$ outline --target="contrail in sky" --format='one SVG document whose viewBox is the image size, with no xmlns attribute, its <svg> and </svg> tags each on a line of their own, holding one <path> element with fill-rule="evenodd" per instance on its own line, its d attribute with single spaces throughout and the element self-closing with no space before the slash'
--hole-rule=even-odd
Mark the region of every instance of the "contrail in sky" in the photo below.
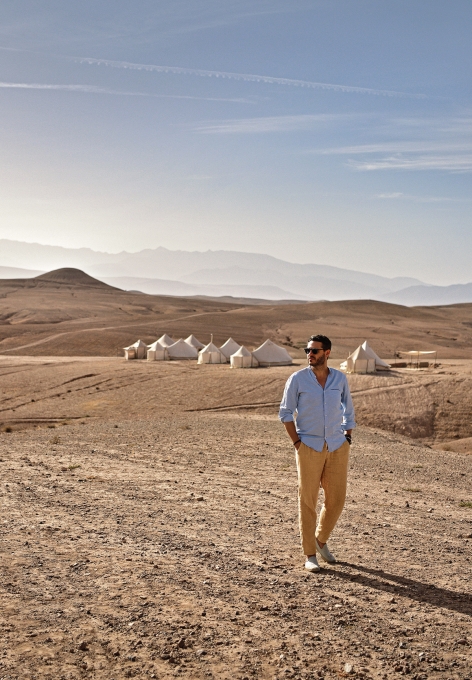
<svg viewBox="0 0 472 680">
<path fill-rule="evenodd" d="M 251 101 L 241 98 L 217 98 L 180 95 L 173 95 L 159 94 L 140 92 L 123 91 L 91 85 L 75 84 L 58 84 L 26 83 L 0 82 L 0 89 L 48 90 L 79 92 L 97 94 L 104 94 L 128 96 L 139 96 L 157 98 L 184 99 L 212 101 L 222 101 L 242 103 L 252 103 Z"/>
<path fill-rule="evenodd" d="M 333 91 L 394 97 L 421 99 L 427 99 L 426 94 L 412 94 L 403 92 L 368 88 L 337 84 L 274 77 L 270 76 L 206 70 L 180 67 L 133 63 L 122 61 L 113 61 L 104 59 L 88 58 L 72 58 L 75 62 L 93 65 L 103 65 L 115 68 L 187 75 L 195 75 L 203 77 L 212 77 L 250 82 L 259 82 L 289 86 L 294 86 L 311 89 L 333 90 Z"/>
</svg>

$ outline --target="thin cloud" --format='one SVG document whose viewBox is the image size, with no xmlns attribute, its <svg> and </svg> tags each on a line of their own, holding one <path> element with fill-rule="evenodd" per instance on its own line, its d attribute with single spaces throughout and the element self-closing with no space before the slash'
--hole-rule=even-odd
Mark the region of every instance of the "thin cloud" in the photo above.
<svg viewBox="0 0 472 680">
<path fill-rule="evenodd" d="M 242 103 L 254 103 L 250 100 L 241 98 L 218 98 L 178 95 L 170 95 L 128 91 L 117 90 L 90 85 L 74 84 L 56 84 L 0 82 L 0 89 L 9 89 L 63 91 L 114 95 L 131 96 L 154 97 L 160 98 L 179 99 L 201 100 L 206 101 L 218 101 Z"/>
<path fill-rule="evenodd" d="M 204 134 L 250 134 L 297 131 L 311 129 L 315 126 L 322 124 L 327 124 L 341 120 L 350 119 L 357 114 L 320 114 L 316 115 L 306 114 L 294 115 L 263 117 L 240 119 L 232 119 L 225 121 L 203 124 L 195 127 L 194 131 Z"/>
<path fill-rule="evenodd" d="M 452 197 L 430 196 L 420 196 L 407 194 L 400 192 L 391 192 L 389 193 L 383 193 L 375 195 L 374 198 L 380 199 L 393 200 L 403 200 L 416 202 L 421 203 L 428 203 L 451 202 L 456 202 L 461 199 L 450 198 Z"/>
<path fill-rule="evenodd" d="M 397 142 L 385 142 L 370 144 L 356 145 L 315 150 L 310 150 L 309 153 L 325 155 L 356 155 L 371 154 L 394 153 L 434 153 L 460 151 L 472 151 L 472 143 L 456 142 L 458 143 L 440 143 L 424 141 L 399 141 Z"/>
<path fill-rule="evenodd" d="M 72 58 L 77 63 L 93 65 L 102 65 L 114 68 L 184 75 L 194 75 L 202 77 L 211 77 L 250 82 L 261 82 L 267 84 L 273 84 L 313 89 L 330 90 L 340 92 L 381 96 L 420 99 L 428 99 L 425 94 L 414 94 L 396 91 L 366 88 L 347 85 L 326 83 L 276 77 L 264 75 L 248 74 L 229 72 L 197 69 L 181 67 L 134 63 L 84 57 L 85 58 Z"/>
<path fill-rule="evenodd" d="M 372 161 L 365 161 L 361 162 L 351 161 L 350 165 L 360 171 L 398 170 L 421 171 L 435 170 L 456 173 L 465 173 L 472 172 L 472 154 L 451 154 L 449 155 L 423 155 L 414 157 L 394 156 Z"/>
</svg>

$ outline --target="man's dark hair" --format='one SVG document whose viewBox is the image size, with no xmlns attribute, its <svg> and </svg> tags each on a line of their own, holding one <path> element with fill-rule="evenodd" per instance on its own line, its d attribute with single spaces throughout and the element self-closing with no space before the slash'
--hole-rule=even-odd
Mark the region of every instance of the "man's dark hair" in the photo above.
<svg viewBox="0 0 472 680">
<path fill-rule="evenodd" d="M 324 350 L 331 350 L 332 343 L 331 342 L 329 338 L 323 335 L 313 335 L 309 338 L 308 342 L 318 342 L 322 344 L 323 351 Z"/>
</svg>

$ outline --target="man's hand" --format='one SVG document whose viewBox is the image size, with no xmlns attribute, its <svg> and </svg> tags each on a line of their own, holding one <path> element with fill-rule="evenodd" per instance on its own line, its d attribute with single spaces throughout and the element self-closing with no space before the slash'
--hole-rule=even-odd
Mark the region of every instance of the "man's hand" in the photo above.
<svg viewBox="0 0 472 680">
<path fill-rule="evenodd" d="M 287 432 L 292 441 L 293 446 L 295 447 L 297 451 L 301 444 L 298 434 L 296 430 L 295 424 L 292 420 L 288 422 L 284 422 L 284 425 Z"/>
</svg>

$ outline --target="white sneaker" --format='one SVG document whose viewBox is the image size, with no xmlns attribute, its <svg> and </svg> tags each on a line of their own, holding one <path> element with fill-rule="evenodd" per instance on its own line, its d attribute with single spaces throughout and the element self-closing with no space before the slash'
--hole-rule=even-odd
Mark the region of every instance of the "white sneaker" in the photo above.
<svg viewBox="0 0 472 680">
<path fill-rule="evenodd" d="M 308 571 L 313 572 L 318 572 L 320 571 L 320 567 L 317 561 L 316 555 L 314 555 L 309 557 L 305 563 L 305 567 Z"/>
<path fill-rule="evenodd" d="M 317 551 L 325 562 L 332 564 L 336 563 L 336 559 L 329 550 L 327 544 L 325 544 L 323 548 L 320 547 L 316 538 L 315 537 Z"/>
</svg>

